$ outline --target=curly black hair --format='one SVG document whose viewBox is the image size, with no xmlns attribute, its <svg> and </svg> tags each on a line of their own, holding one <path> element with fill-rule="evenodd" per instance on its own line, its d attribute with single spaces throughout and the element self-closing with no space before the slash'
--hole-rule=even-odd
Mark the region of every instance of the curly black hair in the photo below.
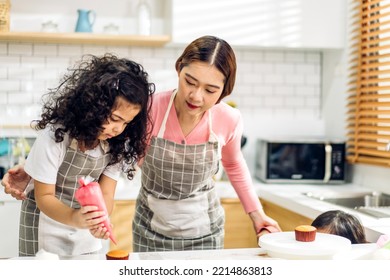
<svg viewBox="0 0 390 280">
<path fill-rule="evenodd" d="M 48 125 L 53 125 L 56 143 L 64 140 L 64 135 L 68 133 L 70 137 L 84 142 L 87 147 L 93 144 L 103 130 L 102 125 L 109 119 L 117 97 L 122 97 L 130 103 L 140 105 L 142 111 L 129 123 L 121 134 L 108 140 L 110 147 L 111 158 L 110 165 L 121 162 L 128 179 L 134 178 L 136 164 L 140 158 L 144 157 L 147 141 L 150 135 L 152 126 L 149 112 L 152 104 L 151 96 L 155 91 L 155 85 L 148 82 L 148 74 L 141 64 L 108 53 L 100 57 L 92 55 L 84 55 L 79 63 L 73 68 L 68 69 L 59 86 L 50 90 L 43 97 L 43 108 L 40 120 L 33 121 L 36 130 L 44 129 Z"/>
</svg>

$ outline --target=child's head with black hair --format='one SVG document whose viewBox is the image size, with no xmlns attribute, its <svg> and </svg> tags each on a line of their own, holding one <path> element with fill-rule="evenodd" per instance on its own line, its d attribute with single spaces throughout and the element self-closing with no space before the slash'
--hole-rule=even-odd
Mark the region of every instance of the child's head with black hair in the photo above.
<svg viewBox="0 0 390 280">
<path fill-rule="evenodd" d="M 352 244 L 367 243 L 364 228 L 358 218 L 350 214 L 340 210 L 331 210 L 321 214 L 313 221 L 311 225 L 317 228 L 317 232 L 326 233 L 337 235 L 344 237 L 350 240 Z"/>
</svg>

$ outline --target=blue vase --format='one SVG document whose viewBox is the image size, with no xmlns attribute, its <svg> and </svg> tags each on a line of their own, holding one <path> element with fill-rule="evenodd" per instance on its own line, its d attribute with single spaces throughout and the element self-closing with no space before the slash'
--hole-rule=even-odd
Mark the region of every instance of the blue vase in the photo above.
<svg viewBox="0 0 390 280">
<path fill-rule="evenodd" d="M 88 10 L 78 9 L 78 18 L 75 30 L 75 32 L 92 32 L 92 28 L 95 21 L 96 15 L 96 13 L 92 10 Z"/>
</svg>

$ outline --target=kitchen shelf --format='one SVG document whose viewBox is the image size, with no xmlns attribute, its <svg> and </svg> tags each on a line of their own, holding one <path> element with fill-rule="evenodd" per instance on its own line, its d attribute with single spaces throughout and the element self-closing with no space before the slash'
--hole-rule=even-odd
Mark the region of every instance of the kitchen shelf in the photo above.
<svg viewBox="0 0 390 280">
<path fill-rule="evenodd" d="M 0 34 L 0 42 L 11 42 L 34 43 L 71 44 L 82 44 L 105 45 L 128 46 L 155 47 L 161 47 L 171 41 L 171 37 L 167 35 L 154 35 L 150 36 L 138 35 L 118 35 L 104 34 L 82 33 L 53 33 L 31 32 L 4 32 Z"/>
<path fill-rule="evenodd" d="M 0 128 L 5 129 L 34 129 L 34 125 L 32 126 L 28 124 L 0 124 Z"/>
</svg>

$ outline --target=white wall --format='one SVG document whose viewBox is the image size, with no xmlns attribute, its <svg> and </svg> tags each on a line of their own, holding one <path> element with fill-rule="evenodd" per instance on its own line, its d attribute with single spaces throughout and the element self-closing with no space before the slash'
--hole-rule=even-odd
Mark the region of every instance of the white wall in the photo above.
<svg viewBox="0 0 390 280">
<path fill-rule="evenodd" d="M 344 29 L 339 28 L 341 23 L 345 21 L 345 0 L 224 0 L 172 0 L 172 39 L 176 42 L 184 42 L 192 40 L 193 36 L 200 36 L 204 34 L 211 33 L 224 38 L 230 42 L 243 46 L 247 45 L 269 47 L 290 47 L 313 48 L 342 48 L 345 36 Z M 208 24 L 199 24 L 206 21 Z"/>
<path fill-rule="evenodd" d="M 346 67 L 346 55 L 347 51 L 343 50 L 337 51 L 327 51 L 323 52 L 324 59 L 322 81 L 323 81 L 322 88 L 323 95 L 322 98 L 323 113 L 326 120 L 325 126 L 326 134 L 331 137 L 336 137 L 345 139 L 346 135 L 346 120 L 347 80 L 348 73 Z"/>
</svg>

